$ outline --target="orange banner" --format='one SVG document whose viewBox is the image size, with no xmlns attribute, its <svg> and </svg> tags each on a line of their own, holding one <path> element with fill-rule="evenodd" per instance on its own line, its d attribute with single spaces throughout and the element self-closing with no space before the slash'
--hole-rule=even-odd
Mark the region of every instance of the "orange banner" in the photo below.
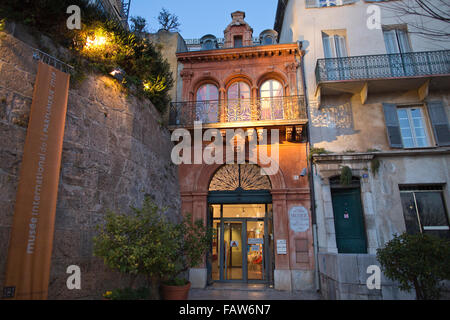
<svg viewBox="0 0 450 320">
<path fill-rule="evenodd" d="M 54 226 L 61 159 L 70 76 L 46 64 L 39 62 L 26 138 L 21 166 L 8 254 L 4 287 L 4 298 L 23 299 L 47 299 L 54 231 Z"/>
</svg>

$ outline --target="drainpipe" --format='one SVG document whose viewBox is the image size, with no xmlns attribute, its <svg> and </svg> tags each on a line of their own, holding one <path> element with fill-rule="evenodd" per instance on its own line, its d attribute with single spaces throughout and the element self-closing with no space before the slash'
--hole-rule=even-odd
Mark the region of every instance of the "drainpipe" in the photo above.
<svg viewBox="0 0 450 320">
<path fill-rule="evenodd" d="M 300 65 L 302 77 L 303 89 L 305 102 L 305 106 L 308 120 L 307 131 L 308 142 L 306 145 L 306 149 L 307 159 L 309 170 L 309 176 L 308 174 L 310 188 L 311 208 L 312 223 L 313 233 L 313 240 L 315 263 L 315 283 L 316 291 L 320 291 L 320 276 L 318 264 L 318 242 L 317 225 L 316 218 L 315 201 L 314 178 L 313 180 L 314 172 L 313 162 L 309 160 L 309 151 L 310 147 L 311 131 L 310 127 L 311 123 L 311 118 L 309 110 L 309 103 L 307 91 L 306 81 L 303 55 L 300 61 Z M 297 41 L 299 52 L 301 52 L 302 48 L 302 41 Z"/>
</svg>

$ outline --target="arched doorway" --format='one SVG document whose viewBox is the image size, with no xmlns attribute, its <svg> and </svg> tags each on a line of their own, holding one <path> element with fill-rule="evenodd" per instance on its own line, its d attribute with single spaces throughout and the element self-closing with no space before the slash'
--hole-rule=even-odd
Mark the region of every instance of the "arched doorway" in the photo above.
<svg viewBox="0 0 450 320">
<path fill-rule="evenodd" d="M 208 223 L 213 229 L 213 237 L 210 254 L 207 265 L 208 273 L 208 283 L 219 282 L 271 283 L 273 279 L 273 217 L 271 189 L 271 182 L 267 175 L 261 174 L 261 168 L 254 164 L 244 163 L 246 164 L 230 164 L 222 166 L 215 172 L 209 184 L 208 197 L 208 204 L 209 210 Z"/>
</svg>

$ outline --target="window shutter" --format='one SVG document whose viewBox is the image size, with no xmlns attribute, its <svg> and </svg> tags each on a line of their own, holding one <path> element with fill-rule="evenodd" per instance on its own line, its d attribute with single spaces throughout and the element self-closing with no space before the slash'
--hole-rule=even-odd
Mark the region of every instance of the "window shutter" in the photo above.
<svg viewBox="0 0 450 320">
<path fill-rule="evenodd" d="M 391 148 L 402 148 L 403 146 L 398 117 L 397 112 L 397 108 L 395 104 L 387 103 L 383 103 L 383 108 L 388 138 Z"/>
<path fill-rule="evenodd" d="M 329 36 L 322 33 L 322 37 L 323 43 L 324 54 L 325 58 L 331 58 L 335 55 L 332 54 L 332 51 L 331 44 Z"/>
<path fill-rule="evenodd" d="M 397 41 L 395 33 L 395 30 L 387 30 L 383 31 L 384 38 L 387 54 L 390 54 L 399 53 L 399 50 Z"/>
<path fill-rule="evenodd" d="M 305 4 L 306 8 L 313 8 L 318 7 L 317 2 L 319 0 L 305 0 Z"/>
<path fill-rule="evenodd" d="M 450 133 L 448 119 L 444 106 L 443 101 L 432 101 L 427 103 L 428 112 L 434 132 L 436 142 L 440 146 L 450 146 Z"/>
<path fill-rule="evenodd" d="M 399 43 L 400 51 L 402 53 L 406 53 L 411 52 L 411 49 L 408 37 L 408 33 L 406 31 L 399 29 L 397 29 L 397 35 Z"/>
</svg>

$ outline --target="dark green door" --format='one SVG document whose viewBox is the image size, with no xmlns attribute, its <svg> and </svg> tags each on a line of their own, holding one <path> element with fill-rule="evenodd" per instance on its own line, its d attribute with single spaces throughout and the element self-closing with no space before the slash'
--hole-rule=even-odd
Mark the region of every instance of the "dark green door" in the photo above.
<svg viewBox="0 0 450 320">
<path fill-rule="evenodd" d="M 365 230 L 359 188 L 355 188 L 353 189 L 336 189 L 332 190 L 332 200 L 334 216 L 335 227 L 337 247 L 339 253 L 367 253 Z"/>
</svg>

